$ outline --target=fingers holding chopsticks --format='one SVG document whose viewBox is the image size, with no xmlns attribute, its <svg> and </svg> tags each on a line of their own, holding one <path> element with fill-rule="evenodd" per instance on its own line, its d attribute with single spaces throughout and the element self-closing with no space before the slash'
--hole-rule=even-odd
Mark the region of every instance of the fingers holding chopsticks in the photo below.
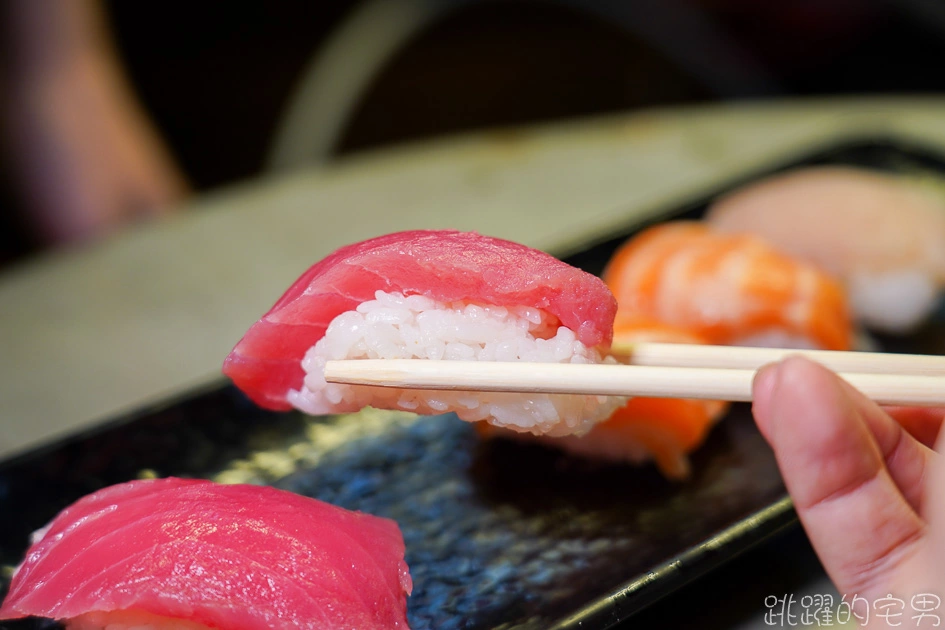
<svg viewBox="0 0 945 630">
<path fill-rule="evenodd" d="M 869 599 L 885 596 L 893 583 L 901 583 L 903 567 L 911 566 L 927 546 L 928 525 L 923 516 L 922 502 L 930 469 L 939 463 L 939 455 L 913 438 L 877 406 L 825 368 L 802 358 L 791 358 L 762 369 L 755 378 L 753 410 L 757 424 L 774 451 L 783 476 L 801 520 L 826 569 L 841 593 L 856 593 Z"/>
</svg>

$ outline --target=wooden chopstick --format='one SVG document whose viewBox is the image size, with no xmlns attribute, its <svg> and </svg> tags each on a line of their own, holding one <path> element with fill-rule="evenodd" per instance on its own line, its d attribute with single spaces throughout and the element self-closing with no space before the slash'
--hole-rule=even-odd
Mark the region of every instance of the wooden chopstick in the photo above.
<svg viewBox="0 0 945 630">
<path fill-rule="evenodd" d="M 842 351 L 800 350 L 768 348 L 645 342 L 622 347 L 615 354 L 621 361 L 634 365 L 680 367 L 705 367 L 755 370 L 766 364 L 775 362 L 793 355 L 803 355 L 837 372 L 892 374 L 945 375 L 945 356 Z"/>
<path fill-rule="evenodd" d="M 712 399 L 747 402 L 752 400 L 752 381 L 756 371 L 751 369 L 588 364 L 406 360 L 350 360 L 326 362 L 325 377 L 329 382 L 415 389 L 509 392 L 527 393 L 531 392 L 654 397 Z M 933 406 L 945 404 L 945 376 L 862 373 L 840 373 L 841 377 L 879 404 Z"/>
</svg>

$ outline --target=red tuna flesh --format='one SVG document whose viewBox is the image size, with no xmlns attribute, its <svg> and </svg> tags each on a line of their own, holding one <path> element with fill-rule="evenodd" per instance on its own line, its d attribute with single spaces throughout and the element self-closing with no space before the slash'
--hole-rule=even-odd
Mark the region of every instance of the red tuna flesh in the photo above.
<svg viewBox="0 0 945 630">
<path fill-rule="evenodd" d="M 59 513 L 29 550 L 0 609 L 0 620 L 31 616 L 65 620 L 92 611 L 136 610 L 231 630 L 265 630 L 273 628 L 406 628 L 406 596 L 411 588 L 401 532 L 394 521 L 347 510 L 289 492 L 267 487 L 217 484 L 206 480 L 167 479 L 127 482 L 90 494 Z"/>
<path fill-rule="evenodd" d="M 355 309 L 360 303 L 374 299 L 376 291 L 418 294 L 443 302 L 466 301 L 503 306 L 527 305 L 548 312 L 577 334 L 577 339 L 589 347 L 610 345 L 617 301 L 602 281 L 543 252 L 516 243 L 469 232 L 447 231 L 408 231 L 383 236 L 341 248 L 307 270 L 257 323 L 253 325 L 225 360 L 223 372 L 258 405 L 275 410 L 292 409 L 285 397 L 289 390 L 302 388 L 304 373 L 301 362 L 307 350 L 323 337 L 330 322 L 339 314 Z"/>
</svg>

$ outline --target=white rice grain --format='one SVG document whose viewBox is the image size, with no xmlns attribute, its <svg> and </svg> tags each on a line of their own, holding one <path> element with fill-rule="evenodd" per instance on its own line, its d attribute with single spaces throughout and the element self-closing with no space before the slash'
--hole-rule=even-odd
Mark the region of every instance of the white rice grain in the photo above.
<svg viewBox="0 0 945 630">
<path fill-rule="evenodd" d="M 503 307 L 463 302 L 442 303 L 423 296 L 377 291 L 373 300 L 362 303 L 355 310 L 340 314 L 330 324 L 324 337 L 307 352 L 302 362 L 306 375 L 303 388 L 289 392 L 288 401 L 297 408 L 311 414 L 341 413 L 355 411 L 367 406 L 431 414 L 454 411 L 462 420 L 487 422 L 517 431 L 556 436 L 584 433 L 596 423 L 605 419 L 626 400 L 616 397 L 514 393 L 410 390 L 326 383 L 324 379 L 324 363 L 329 360 L 414 358 L 432 360 L 477 361 L 515 361 L 577 363 L 604 363 L 597 349 L 585 347 L 568 327 L 558 326 L 557 319 L 534 307 Z"/>
</svg>

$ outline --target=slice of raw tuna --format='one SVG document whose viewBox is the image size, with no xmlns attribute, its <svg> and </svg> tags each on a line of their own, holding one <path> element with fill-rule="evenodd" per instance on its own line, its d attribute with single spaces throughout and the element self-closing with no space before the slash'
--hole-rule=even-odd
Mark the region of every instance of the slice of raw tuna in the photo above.
<svg viewBox="0 0 945 630">
<path fill-rule="evenodd" d="M 346 510 L 282 490 L 248 485 L 222 485 L 205 480 L 170 479 L 135 481 L 106 488 L 77 501 L 34 535 L 35 540 L 15 574 L 0 611 L 0 620 L 34 616 L 61 620 L 112 617 L 120 621 L 136 615 L 161 620 L 185 620 L 190 623 L 232 630 L 262 630 L 274 628 L 406 628 L 406 595 L 412 590 L 400 530 L 394 521 Z"/>
</svg>

